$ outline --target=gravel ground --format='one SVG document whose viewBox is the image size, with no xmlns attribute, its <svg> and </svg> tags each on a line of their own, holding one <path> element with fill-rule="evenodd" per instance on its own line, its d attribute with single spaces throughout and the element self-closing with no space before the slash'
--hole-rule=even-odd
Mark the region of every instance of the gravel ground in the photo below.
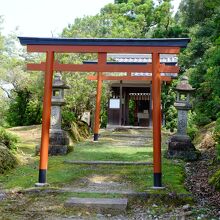
<svg viewBox="0 0 220 220">
<path fill-rule="evenodd" d="M 213 149 L 203 150 L 202 152 L 201 159 L 198 161 L 187 163 L 185 168 L 186 172 L 186 180 L 185 184 L 189 191 L 191 191 L 198 205 L 198 209 L 207 209 L 207 214 L 212 216 L 216 216 L 216 218 L 220 219 L 220 192 L 215 190 L 215 188 L 208 183 L 209 178 L 215 171 L 215 169 L 213 169 L 213 160 L 215 157 L 215 149 L 211 148 Z M 217 166 L 214 167 L 217 169 Z"/>
</svg>

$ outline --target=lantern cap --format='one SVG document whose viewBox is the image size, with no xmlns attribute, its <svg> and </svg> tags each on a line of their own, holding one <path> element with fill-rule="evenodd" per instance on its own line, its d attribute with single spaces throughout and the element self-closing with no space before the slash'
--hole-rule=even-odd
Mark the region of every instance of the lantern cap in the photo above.
<svg viewBox="0 0 220 220">
<path fill-rule="evenodd" d="M 53 84 L 53 88 L 67 89 L 71 88 L 67 85 L 66 84 L 62 79 L 62 77 L 61 73 L 58 72 L 54 74 Z"/>
<path fill-rule="evenodd" d="M 180 83 L 176 86 L 175 90 L 183 92 L 191 92 L 195 90 L 195 88 L 192 88 L 192 87 L 189 83 L 188 77 L 187 76 L 183 76 L 180 81 Z"/>
</svg>

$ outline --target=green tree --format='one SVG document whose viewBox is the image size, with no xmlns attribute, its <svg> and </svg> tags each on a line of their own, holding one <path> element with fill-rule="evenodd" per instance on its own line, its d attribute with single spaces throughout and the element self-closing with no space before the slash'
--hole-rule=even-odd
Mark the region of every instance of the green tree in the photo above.
<svg viewBox="0 0 220 220">
<path fill-rule="evenodd" d="M 127 1 L 117 1 L 116 4 L 109 4 L 102 8 L 99 15 L 93 16 L 88 16 L 76 19 L 73 24 L 69 25 L 63 30 L 62 37 L 71 37 L 78 38 L 82 37 L 87 38 L 134 38 L 157 37 L 181 37 L 183 32 L 180 26 L 177 25 L 172 15 L 172 6 L 170 0 L 163 1 L 159 1 L 159 4 L 155 5 L 153 0 L 129 0 Z M 92 82 L 86 82 L 86 80 L 78 76 L 78 74 L 65 74 L 66 79 L 71 87 L 67 94 L 67 108 L 72 111 L 74 111 L 77 117 L 82 110 L 85 109 L 85 103 L 89 103 L 91 109 L 94 108 L 95 98 L 95 89 L 96 85 Z M 78 54 L 66 57 L 62 56 L 63 62 L 73 62 L 77 63 L 83 60 L 93 59 L 97 59 L 97 57 Z M 173 103 L 171 105 L 171 99 L 173 102 L 173 94 L 168 88 L 164 91 L 170 94 L 170 101 L 163 100 L 166 107 L 165 110 L 167 112 L 169 108 Z M 168 127 L 175 126 L 169 121 L 173 120 L 173 111 L 167 114 L 167 123 Z M 103 110 L 107 102 L 103 101 L 103 106 Z M 164 97 L 168 97 L 168 94 L 164 93 Z M 85 76 L 88 74 L 85 73 L 80 76 Z M 107 97 L 103 95 L 103 100 Z M 132 12 L 135 16 L 131 16 Z"/>
<path fill-rule="evenodd" d="M 198 125 L 203 125 L 217 119 L 217 114 L 220 110 L 220 84 L 219 77 L 220 63 L 219 50 L 220 22 L 220 1 L 209 1 L 185 0 L 181 2 L 179 14 L 179 21 L 182 26 L 189 27 L 189 35 L 191 39 L 191 42 L 186 50 L 181 54 L 180 61 L 186 72 L 189 75 L 191 84 L 196 88 L 196 91 L 194 101 L 194 109 L 196 112 L 196 116 L 195 120 Z"/>
<path fill-rule="evenodd" d="M 41 107 L 42 87 L 43 87 L 42 80 L 42 75 L 38 73 L 34 73 L 26 72 L 26 63 L 25 59 L 27 59 L 26 54 L 22 54 L 22 49 L 16 45 L 19 45 L 16 35 L 15 33 L 3 38 L 0 34 L 0 42 L 3 42 L 0 45 L 0 57 L 1 55 L 0 64 L 0 93 L 1 99 L 0 104 L 1 110 L 1 119 L 0 123 L 5 125 L 6 120 L 10 126 L 27 125 L 33 124 L 40 123 L 41 119 Z"/>
</svg>

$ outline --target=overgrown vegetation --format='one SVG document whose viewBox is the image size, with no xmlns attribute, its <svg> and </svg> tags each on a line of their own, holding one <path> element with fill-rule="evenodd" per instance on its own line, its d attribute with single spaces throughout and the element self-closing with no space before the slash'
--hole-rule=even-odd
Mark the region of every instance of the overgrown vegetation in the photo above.
<svg viewBox="0 0 220 220">
<path fill-rule="evenodd" d="M 178 21 L 182 27 L 188 28 L 188 35 L 191 39 L 191 42 L 180 57 L 181 64 L 184 68 L 187 75 L 189 75 L 191 84 L 196 90 L 193 101 L 194 107 L 194 111 L 196 112 L 195 123 L 199 126 L 205 125 L 217 119 L 217 113 L 220 112 L 220 74 L 220 54 L 219 39 L 220 27 L 219 23 L 220 17 L 220 1 L 212 1 L 204 0 L 200 1 L 192 0 L 183 0 L 180 5 L 180 9 L 177 15 L 178 17 Z"/>
<path fill-rule="evenodd" d="M 220 117 L 219 117 L 216 122 L 216 124 L 214 132 L 214 138 L 217 143 L 217 148 L 216 146 L 217 150 L 217 158 L 220 163 Z"/>
<path fill-rule="evenodd" d="M 77 142 L 83 141 L 84 140 L 89 137 L 90 133 L 89 127 L 88 126 L 85 122 L 81 121 L 76 121 L 78 122 L 72 122 L 70 128 L 68 130 L 69 135 L 72 140 L 72 141 Z"/>
<path fill-rule="evenodd" d="M 9 170 L 13 168 L 17 165 L 17 160 L 13 153 L 9 150 L 4 145 L 0 144 L 0 173 L 2 174 Z"/>
<path fill-rule="evenodd" d="M 17 166 L 17 160 L 14 154 L 17 147 L 16 145 L 18 141 L 18 140 L 16 136 L 6 131 L 4 128 L 0 127 L 0 173 L 4 173 L 8 170 L 15 167 L 16 164 Z"/>
<path fill-rule="evenodd" d="M 210 178 L 209 183 L 213 185 L 216 189 L 220 190 L 220 170 L 219 170 Z"/>
<path fill-rule="evenodd" d="M 18 137 L 9 132 L 8 132 L 2 127 L 0 127 L 0 144 L 2 144 L 6 146 L 9 150 L 16 150 L 16 145 L 18 141 Z"/>
</svg>

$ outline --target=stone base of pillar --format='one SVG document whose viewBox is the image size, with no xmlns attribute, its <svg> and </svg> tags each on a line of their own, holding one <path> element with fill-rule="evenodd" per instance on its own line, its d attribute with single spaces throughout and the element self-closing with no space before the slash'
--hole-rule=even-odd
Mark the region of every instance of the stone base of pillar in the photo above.
<svg viewBox="0 0 220 220">
<path fill-rule="evenodd" d="M 50 130 L 49 148 L 49 155 L 64 155 L 68 153 L 69 139 L 65 131 L 61 130 Z M 36 148 L 35 154 L 38 155 L 39 155 L 40 149 L 40 145 L 37 145 Z"/>
<path fill-rule="evenodd" d="M 166 153 L 166 157 L 172 159 L 182 159 L 187 161 L 191 161 L 199 159 L 200 153 L 195 147 L 192 143 L 190 138 L 186 135 L 178 135 L 176 134 L 171 137 L 168 143 L 168 149 Z"/>
<path fill-rule="evenodd" d="M 54 130 L 56 131 L 51 130 L 50 134 L 49 147 L 49 155 L 63 155 L 67 154 L 67 147 L 69 144 L 69 139 L 65 131 L 61 130 L 58 131 Z"/>
</svg>

